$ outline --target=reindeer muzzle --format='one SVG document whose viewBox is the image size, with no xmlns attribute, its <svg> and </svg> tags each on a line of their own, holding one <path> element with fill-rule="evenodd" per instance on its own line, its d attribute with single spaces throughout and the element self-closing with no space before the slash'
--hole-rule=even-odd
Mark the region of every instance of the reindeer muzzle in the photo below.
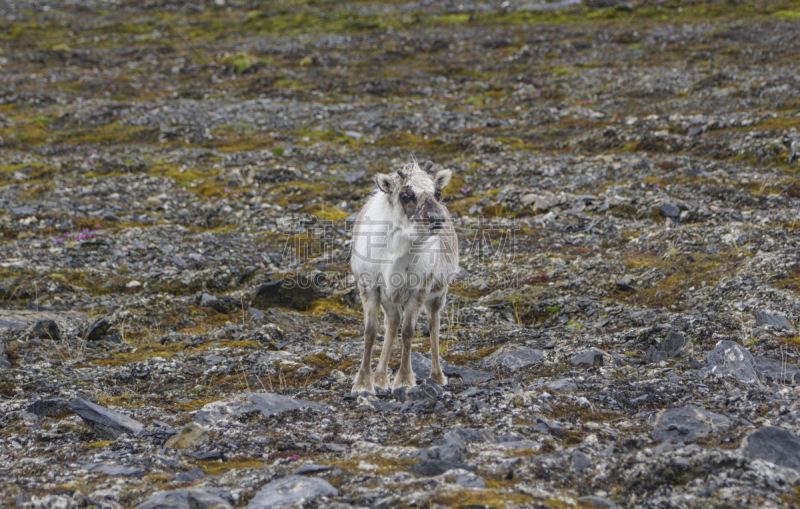
<svg viewBox="0 0 800 509">
<path fill-rule="evenodd" d="M 445 226 L 445 219 L 446 219 L 444 214 L 440 214 L 429 212 L 427 215 L 427 219 L 430 231 L 433 231 L 443 229 Z"/>
</svg>

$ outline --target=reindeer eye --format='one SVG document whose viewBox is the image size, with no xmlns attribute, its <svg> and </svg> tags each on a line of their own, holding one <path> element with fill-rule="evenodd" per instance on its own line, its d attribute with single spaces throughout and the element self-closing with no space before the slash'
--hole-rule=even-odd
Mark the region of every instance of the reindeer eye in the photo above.
<svg viewBox="0 0 800 509">
<path fill-rule="evenodd" d="M 440 190 L 436 190 L 434 195 L 436 200 L 439 201 L 441 200 L 442 196 L 442 194 Z"/>
<path fill-rule="evenodd" d="M 408 202 L 414 196 L 409 193 L 405 192 L 404 192 L 399 195 L 400 199 L 404 202 Z"/>
</svg>

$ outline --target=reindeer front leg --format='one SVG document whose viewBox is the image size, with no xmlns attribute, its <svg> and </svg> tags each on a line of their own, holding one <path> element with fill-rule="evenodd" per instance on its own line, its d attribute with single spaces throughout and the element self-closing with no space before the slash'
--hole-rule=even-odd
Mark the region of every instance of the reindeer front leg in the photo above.
<svg viewBox="0 0 800 509">
<path fill-rule="evenodd" d="M 375 372 L 374 379 L 375 385 L 384 389 L 388 389 L 389 383 L 387 371 L 393 345 L 401 319 L 400 311 L 397 306 L 391 305 L 384 305 L 385 325 L 385 338 L 382 349 L 380 358 Z"/>
<path fill-rule="evenodd" d="M 377 334 L 379 302 L 379 294 L 377 289 L 370 291 L 361 291 L 360 293 L 365 315 L 365 323 L 364 352 L 361 365 L 353 386 L 351 393 L 355 395 L 361 392 L 367 392 L 375 395 L 375 390 L 371 365 L 372 351 Z"/>
<path fill-rule="evenodd" d="M 404 386 L 413 387 L 416 385 L 415 375 L 411 367 L 411 363 L 410 358 L 415 327 L 421 306 L 421 302 L 416 299 L 413 299 L 406 305 L 401 333 L 402 343 L 402 347 L 401 360 L 399 370 L 393 385 L 393 390 Z"/>
<path fill-rule="evenodd" d="M 444 296 L 438 298 L 432 299 L 428 307 L 429 323 L 431 351 L 431 365 L 430 378 L 442 387 L 448 382 L 442 371 L 440 363 L 439 352 L 440 313 L 445 299 Z"/>
</svg>

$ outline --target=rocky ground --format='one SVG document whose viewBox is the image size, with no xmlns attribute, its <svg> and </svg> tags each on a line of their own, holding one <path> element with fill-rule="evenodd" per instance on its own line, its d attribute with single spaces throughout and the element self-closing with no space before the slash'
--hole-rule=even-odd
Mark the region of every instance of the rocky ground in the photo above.
<svg viewBox="0 0 800 509">
<path fill-rule="evenodd" d="M 776 507 L 800 505 L 800 385 L 798 320 L 800 169 L 800 3 L 784 2 L 621 1 L 380 3 L 320 1 L 3 1 L 0 6 L 0 491 L 2 507 L 55 508 L 395 507 Z M 371 188 L 371 174 L 398 169 L 413 157 L 452 169 L 456 176 L 444 195 L 459 232 L 462 271 L 448 298 L 441 351 L 450 383 L 442 387 L 424 380 L 430 360 L 425 320 L 418 325 L 414 361 L 421 385 L 409 391 L 351 398 L 349 390 L 361 354 L 362 316 L 348 273 L 349 222 Z"/>
</svg>

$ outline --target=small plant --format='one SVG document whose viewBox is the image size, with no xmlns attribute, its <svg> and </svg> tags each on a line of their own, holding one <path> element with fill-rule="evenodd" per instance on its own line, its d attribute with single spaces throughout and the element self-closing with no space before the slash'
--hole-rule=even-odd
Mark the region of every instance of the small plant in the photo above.
<svg viewBox="0 0 800 509">
<path fill-rule="evenodd" d="M 274 156 L 279 157 L 283 155 L 285 151 L 283 147 L 279 145 L 275 147 L 274 147 L 272 151 L 273 155 L 276 155 Z"/>
</svg>

